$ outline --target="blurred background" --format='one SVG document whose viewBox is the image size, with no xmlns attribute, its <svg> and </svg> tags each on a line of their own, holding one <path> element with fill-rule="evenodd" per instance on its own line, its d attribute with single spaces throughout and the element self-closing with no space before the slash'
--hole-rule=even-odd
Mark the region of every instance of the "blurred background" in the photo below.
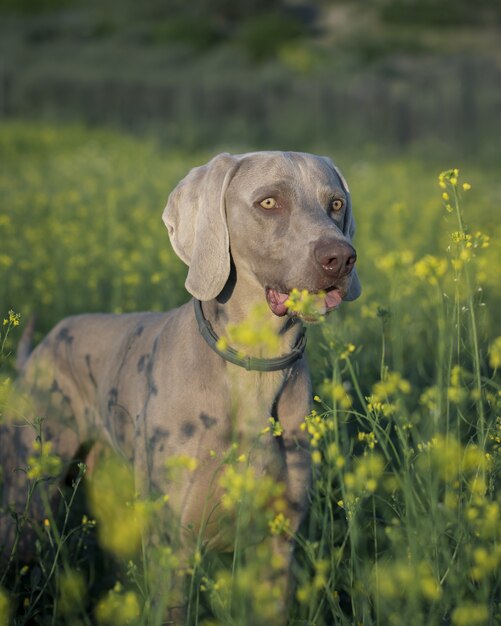
<svg viewBox="0 0 501 626">
<path fill-rule="evenodd" d="M 207 148 L 242 149 L 253 145 L 261 148 L 355 150 L 372 144 L 398 149 L 419 145 L 429 151 L 454 146 L 455 154 L 498 152 L 501 134 L 501 2 L 495 0 L 319 0 L 149 0 L 0 0 L 0 117 L 25 117 L 56 121 L 79 121 L 94 125 L 109 125 L 138 133 L 153 133 L 170 146 L 192 149 Z"/>
</svg>

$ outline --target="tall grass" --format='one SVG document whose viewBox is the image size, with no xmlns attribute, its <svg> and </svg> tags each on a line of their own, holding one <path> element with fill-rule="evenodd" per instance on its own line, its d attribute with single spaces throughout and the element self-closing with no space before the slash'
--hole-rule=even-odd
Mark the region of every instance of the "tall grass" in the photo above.
<svg viewBox="0 0 501 626">
<path fill-rule="evenodd" d="M 310 354 L 315 386 L 314 409 L 302 425 L 310 440 L 313 471 L 309 513 L 295 539 L 294 577 L 297 585 L 288 607 L 287 624 L 346 625 L 492 625 L 500 623 L 501 501 L 498 493 L 501 452 L 501 342 L 496 304 L 501 265 L 495 241 L 500 232 L 491 198 L 499 198 L 499 187 L 488 187 L 489 174 L 472 168 L 470 179 L 453 169 L 436 176 L 420 163 L 354 161 L 344 167 L 352 186 L 358 223 L 357 246 L 365 292 L 361 302 L 348 305 L 311 330 Z M 199 535 L 193 534 L 193 551 L 186 560 L 158 523 L 168 509 L 169 494 L 157 494 L 146 502 L 137 496 L 130 468 L 109 458 L 87 488 L 88 510 L 77 508 L 86 467 L 81 467 L 66 496 L 60 522 L 47 507 L 31 563 L 18 563 L 0 575 L 0 624 L 153 624 L 161 624 L 165 606 L 178 602 L 176 583 L 183 584 L 188 598 L 186 624 L 255 626 L 278 622 L 281 566 L 270 545 L 291 531 L 281 505 L 281 486 L 254 474 L 248 451 L 234 446 L 220 457 L 222 504 L 233 520 L 234 555 L 207 554 Z M 2 307 L 40 314 L 43 331 L 60 316 L 77 310 L 166 308 L 182 300 L 182 269 L 170 251 L 158 220 L 169 189 L 195 159 L 165 154 L 155 146 L 106 134 L 20 126 L 7 128 L 0 145 L 8 169 L 0 179 L 5 198 L 1 216 Z M 30 461 L 31 489 L 42 489 L 59 466 L 41 437 Z M 183 455 L 169 460 L 165 470 L 172 478 L 195 469 L 197 461 Z M 14 313 L 7 315 L 0 344 L 5 353 L 14 349 Z M 264 416 L 261 437 L 281 437 L 281 426 Z M 0 406 L 2 419 L 8 419 L 8 392 L 4 392 Z M 158 540 L 151 546 L 146 539 L 153 534 Z"/>
</svg>

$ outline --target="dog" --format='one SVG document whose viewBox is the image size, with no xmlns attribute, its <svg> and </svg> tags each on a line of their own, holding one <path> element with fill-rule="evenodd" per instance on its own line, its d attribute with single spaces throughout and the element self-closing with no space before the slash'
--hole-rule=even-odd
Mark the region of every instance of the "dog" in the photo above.
<svg viewBox="0 0 501 626">
<path fill-rule="evenodd" d="M 206 164 L 192 169 L 170 194 L 163 216 L 174 251 L 189 268 L 185 286 L 194 299 L 169 313 L 85 314 L 63 319 L 31 353 L 20 357 L 21 384 L 35 401 L 37 415 L 44 415 L 44 440 L 52 442 L 52 451 L 68 465 L 76 458 L 84 458 L 95 442 L 104 442 L 131 462 L 138 492 L 170 493 L 170 506 L 180 520 L 180 527 L 203 533 L 203 545 L 219 550 L 231 549 L 231 542 L 222 534 L 217 514 L 202 520 L 207 497 L 216 503 L 220 495 L 214 476 L 220 469 L 218 458 L 235 442 L 244 451 L 258 438 L 271 415 L 281 424 L 282 437 L 261 438 L 252 465 L 257 475 L 267 473 L 285 486 L 286 514 L 295 532 L 306 511 L 311 468 L 307 437 L 300 427 L 311 408 L 311 384 L 304 351 L 304 329 L 300 317 L 289 310 L 289 295 L 293 288 L 319 294 L 326 314 L 360 295 L 360 283 L 355 269 L 356 253 L 352 243 L 355 227 L 349 190 L 343 176 L 328 158 L 304 153 L 269 151 L 236 155 L 220 154 Z M 36 435 L 31 428 L 2 427 L 1 454 L 5 480 L 3 507 L 21 508 L 20 495 L 26 492 L 26 473 L 13 470 L 26 464 Z M 268 355 L 258 346 L 245 353 L 219 341 L 229 326 L 245 322 L 253 306 L 266 303 L 266 320 L 280 340 L 276 355 Z M 165 472 L 165 461 L 181 452 L 197 459 L 197 467 L 173 493 Z M 2 516 L 5 555 L 14 535 L 9 515 Z M 276 548 L 289 564 L 291 557 L 291 539 L 280 538 Z"/>
</svg>

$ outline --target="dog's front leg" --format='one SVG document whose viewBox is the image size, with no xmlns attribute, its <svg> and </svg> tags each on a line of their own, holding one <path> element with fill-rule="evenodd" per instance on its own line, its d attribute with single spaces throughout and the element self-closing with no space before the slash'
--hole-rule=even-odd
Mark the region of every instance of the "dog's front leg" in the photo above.
<svg viewBox="0 0 501 626">
<path fill-rule="evenodd" d="M 286 532 L 275 537 L 273 546 L 275 553 L 279 553 L 284 563 L 283 580 L 283 594 L 285 607 L 289 606 L 293 596 L 294 584 L 291 573 L 292 558 L 295 536 L 307 511 L 308 497 L 311 481 L 311 459 L 307 434 L 300 428 L 311 407 L 311 383 L 304 358 L 290 374 L 277 403 L 277 418 L 283 430 L 282 434 L 286 473 L 286 493 L 288 528 Z"/>
</svg>

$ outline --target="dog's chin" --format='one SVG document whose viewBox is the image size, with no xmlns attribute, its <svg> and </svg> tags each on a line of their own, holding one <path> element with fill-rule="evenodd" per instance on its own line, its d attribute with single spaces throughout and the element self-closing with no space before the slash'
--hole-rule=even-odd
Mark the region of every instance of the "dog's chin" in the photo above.
<svg viewBox="0 0 501 626">
<path fill-rule="evenodd" d="M 289 298 L 290 292 L 283 291 L 269 287 L 265 289 L 267 302 L 270 309 L 276 316 L 281 317 L 286 315 L 298 317 L 307 322 L 313 323 L 321 320 L 325 315 L 338 308 L 342 301 L 345 293 L 335 286 L 322 291 L 315 292 L 323 296 L 319 301 L 318 309 L 311 313 L 304 313 L 290 310 L 286 303 Z"/>
</svg>

